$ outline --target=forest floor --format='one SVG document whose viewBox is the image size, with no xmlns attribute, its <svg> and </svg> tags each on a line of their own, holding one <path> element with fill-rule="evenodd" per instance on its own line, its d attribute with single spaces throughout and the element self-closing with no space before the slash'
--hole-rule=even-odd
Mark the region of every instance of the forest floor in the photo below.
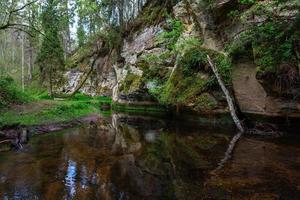
<svg viewBox="0 0 300 200">
<path fill-rule="evenodd" d="M 25 126 L 40 125 L 58 123 L 71 121 L 82 117 L 97 113 L 99 113 L 100 109 L 103 105 L 107 105 L 111 103 L 110 99 L 106 97 L 99 97 L 95 98 L 88 98 L 66 99 L 42 100 L 36 100 L 26 104 L 20 105 L 14 105 L 9 108 L 3 109 L 1 110 L 0 121 L 0 129 L 6 126 L 22 125 Z"/>
</svg>

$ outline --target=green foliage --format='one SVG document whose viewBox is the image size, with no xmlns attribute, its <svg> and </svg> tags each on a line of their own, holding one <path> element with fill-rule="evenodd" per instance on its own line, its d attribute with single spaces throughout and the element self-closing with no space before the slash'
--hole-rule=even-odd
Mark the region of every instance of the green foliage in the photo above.
<svg viewBox="0 0 300 200">
<path fill-rule="evenodd" d="M 275 71 L 277 66 L 281 63 L 288 61 L 292 58 L 293 50 L 293 43 L 292 38 L 287 38 L 284 31 L 286 24 L 270 22 L 256 28 L 255 29 L 253 34 L 255 38 L 252 43 L 253 48 L 254 50 L 254 54 L 257 60 L 257 64 L 261 67 L 268 71 Z"/>
<path fill-rule="evenodd" d="M 96 36 L 97 37 L 102 38 L 107 44 L 106 48 L 107 47 L 109 49 L 117 48 L 121 45 L 123 40 L 122 39 L 121 33 L 116 28 L 112 27 L 109 29 L 107 29 L 99 32 Z"/>
<path fill-rule="evenodd" d="M 184 28 L 183 24 L 180 20 L 172 19 L 169 21 L 171 29 L 166 31 L 165 31 L 160 34 L 157 39 L 159 43 L 167 42 L 168 43 L 167 48 L 171 50 L 174 50 L 176 46 L 176 43 L 184 30 Z"/>
<path fill-rule="evenodd" d="M 81 101 L 88 101 L 94 98 L 91 98 L 93 97 L 80 93 L 76 93 L 72 99 L 74 100 Z"/>
<path fill-rule="evenodd" d="M 239 16 L 240 13 L 239 10 L 234 10 L 230 11 L 227 15 L 229 17 L 233 19 Z"/>
<path fill-rule="evenodd" d="M 253 4 L 257 2 L 257 0 L 239 0 L 239 3 L 244 4 Z"/>
<path fill-rule="evenodd" d="M 230 59 L 226 56 L 222 54 L 217 54 L 215 58 L 214 59 L 215 65 L 217 66 L 219 73 L 221 76 L 224 83 L 228 85 L 231 84 L 232 76 L 232 63 Z"/>
<path fill-rule="evenodd" d="M 166 67 L 162 66 L 154 65 L 155 66 L 150 66 L 147 68 L 142 71 L 144 71 L 142 80 L 143 80 L 144 83 L 147 83 L 149 81 L 156 81 L 157 84 L 160 85 L 164 83 L 167 79 L 167 75 L 169 72 L 169 71 Z"/>
<path fill-rule="evenodd" d="M 85 32 L 82 20 L 80 19 L 78 23 L 77 34 L 78 46 L 81 47 L 85 44 L 86 36 L 85 37 Z"/>
<path fill-rule="evenodd" d="M 293 44 L 297 38 L 295 34 L 290 34 L 285 23 L 273 21 L 271 21 L 261 25 L 253 27 L 248 31 L 242 34 L 240 40 L 235 41 L 227 47 L 227 51 L 235 58 L 239 57 L 246 54 L 253 53 L 256 63 L 262 71 L 271 71 L 276 72 L 277 68 L 281 63 L 286 62 L 295 62 L 295 58 L 293 50 Z M 249 51 L 249 48 L 252 48 L 252 52 Z"/>
<path fill-rule="evenodd" d="M 198 97 L 209 88 L 213 88 L 216 84 L 216 80 L 212 74 L 207 59 L 208 54 L 214 61 L 224 82 L 227 84 L 231 84 L 231 61 L 224 55 L 201 47 L 202 41 L 193 37 L 191 37 L 184 40 L 180 40 L 177 42 L 175 51 L 178 52 L 177 61 L 177 67 L 170 78 L 161 84 L 157 81 L 153 81 L 157 87 L 153 87 L 150 91 L 162 104 L 180 104 L 184 105 L 193 104 L 197 107 L 211 109 L 215 107 L 215 102 L 206 96 Z"/>
<path fill-rule="evenodd" d="M 183 52 L 183 56 L 181 56 L 179 63 L 183 68 L 183 72 L 185 76 L 193 75 L 191 74 L 198 70 L 201 69 L 201 65 L 205 65 L 207 61 L 206 60 L 207 52 L 200 48 L 202 43 L 201 41 L 195 38 L 189 38 L 183 42 L 185 44 L 179 43 L 176 48 L 180 51 Z"/>
<path fill-rule="evenodd" d="M 62 48 L 59 33 L 59 21 L 60 19 L 58 15 L 57 6 L 57 1 L 51 0 L 47 0 L 43 8 L 42 19 L 42 26 L 45 33 L 43 37 L 43 41 L 39 52 L 37 57 L 37 61 L 39 65 L 41 74 L 41 80 L 44 81 L 47 77 L 49 81 L 50 95 L 52 97 L 52 88 L 54 77 L 56 77 L 60 74 L 56 71 L 63 69 L 64 63 L 64 52 Z"/>
<path fill-rule="evenodd" d="M 237 59 L 243 56 L 244 55 L 250 54 L 253 52 L 249 52 L 249 48 L 248 47 L 251 42 L 251 38 L 250 38 L 248 33 L 246 32 L 242 33 L 239 37 L 241 37 L 237 40 L 234 40 L 233 42 L 226 45 L 225 48 L 226 52 L 228 52 L 230 56 L 234 59 Z"/>
<path fill-rule="evenodd" d="M 148 85 L 152 85 L 151 86 L 148 90 L 150 94 L 154 97 L 159 97 L 161 94 L 163 88 L 161 84 L 158 83 L 158 80 L 152 80 L 154 81 L 150 81 L 149 80 Z"/>
<path fill-rule="evenodd" d="M 8 77 L 6 78 L 1 78 L 0 81 L 0 108 L 6 107 L 12 104 L 20 104 L 25 103 L 30 101 L 31 99 L 28 95 L 22 92 L 17 86 L 12 78 Z"/>
<path fill-rule="evenodd" d="M 156 1 L 150 1 L 148 6 L 144 7 L 141 13 L 137 18 L 133 20 L 133 22 L 129 24 L 130 26 L 130 30 L 132 29 L 133 32 L 141 29 L 146 26 L 154 25 L 159 23 L 165 19 L 169 16 L 169 12 L 167 8 L 162 6 L 161 3 L 163 2 L 159 1 L 155 0 Z"/>
<path fill-rule="evenodd" d="M 186 105 L 190 103 L 193 103 L 197 97 L 198 94 L 200 94 L 206 83 L 206 80 L 204 79 L 196 73 L 190 76 L 186 77 L 184 77 L 182 72 L 179 68 L 173 75 L 171 79 L 169 79 L 165 85 L 164 85 L 162 93 L 160 95 L 160 99 L 161 103 L 168 104 L 182 104 Z"/>
</svg>

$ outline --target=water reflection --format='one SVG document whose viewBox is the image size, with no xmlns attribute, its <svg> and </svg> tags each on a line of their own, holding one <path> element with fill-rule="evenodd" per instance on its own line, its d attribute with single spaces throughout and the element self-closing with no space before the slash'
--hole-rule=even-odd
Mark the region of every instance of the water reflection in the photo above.
<svg viewBox="0 0 300 200">
<path fill-rule="evenodd" d="M 20 153 L 12 152 L 0 154 L 0 199 L 93 199 L 116 200 L 131 199 L 135 200 L 146 199 L 203 199 L 207 196 L 212 199 L 226 199 L 230 187 L 220 189 L 219 186 L 224 184 L 222 180 L 209 178 L 209 172 L 214 169 L 222 158 L 234 131 L 229 127 L 196 126 L 186 123 L 180 123 L 176 121 L 114 114 L 110 117 L 82 127 L 67 130 L 63 132 L 49 134 L 33 138 L 25 151 Z M 273 144 L 269 154 L 272 158 L 260 163 L 261 167 L 253 166 L 246 158 L 261 157 L 263 151 L 255 152 L 238 147 L 236 153 L 239 157 L 238 161 L 234 159 L 228 173 L 239 173 L 241 181 L 246 181 L 250 176 L 267 181 L 272 180 L 269 173 L 264 179 L 262 172 L 273 169 L 274 159 L 278 162 L 285 162 L 279 151 L 274 151 L 279 144 Z M 300 161 L 296 159 L 300 154 L 299 148 L 293 148 L 294 155 L 293 168 L 300 167 Z M 289 163 L 281 164 L 290 174 L 294 172 L 291 168 Z M 262 141 L 251 140 L 253 148 Z M 210 196 L 216 192 L 224 196 Z M 293 179 L 295 185 L 297 183 L 297 179 Z M 228 182 L 228 175 L 224 178 Z M 240 142 L 246 147 L 245 142 Z M 286 171 L 280 171 L 283 175 Z M 246 171 L 237 170 L 241 168 Z M 247 166 L 242 164 L 247 162 Z"/>
<path fill-rule="evenodd" d="M 76 182 L 77 168 L 76 162 L 75 162 L 71 160 L 68 161 L 68 165 L 67 172 L 65 178 L 65 184 L 67 192 L 67 198 L 65 199 L 71 199 L 75 196 L 76 190 Z"/>
<path fill-rule="evenodd" d="M 150 130 L 146 132 L 145 135 L 145 141 L 149 143 L 154 143 L 156 140 L 158 132 L 157 134 L 157 132 L 153 130 Z"/>
</svg>

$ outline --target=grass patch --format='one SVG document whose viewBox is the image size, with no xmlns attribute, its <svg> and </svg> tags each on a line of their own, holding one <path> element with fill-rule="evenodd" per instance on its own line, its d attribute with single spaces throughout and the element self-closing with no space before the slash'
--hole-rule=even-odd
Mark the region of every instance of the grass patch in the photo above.
<svg viewBox="0 0 300 200">
<path fill-rule="evenodd" d="M 25 108 L 19 110 L 15 109 L 4 111 L 0 117 L 0 127 L 3 127 L 5 125 L 19 124 L 24 125 L 38 125 L 50 123 L 56 123 L 68 121 L 95 113 L 99 113 L 101 105 L 105 103 L 111 103 L 110 99 L 106 97 L 98 97 L 94 98 L 88 97 L 78 96 L 73 99 L 59 100 L 41 100 L 25 106 Z M 40 108 L 33 108 L 38 107 Z"/>
</svg>

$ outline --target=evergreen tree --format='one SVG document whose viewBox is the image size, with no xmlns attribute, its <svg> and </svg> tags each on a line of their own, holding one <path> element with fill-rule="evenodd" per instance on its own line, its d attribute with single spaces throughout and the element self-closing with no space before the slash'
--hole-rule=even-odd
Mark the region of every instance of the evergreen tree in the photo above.
<svg viewBox="0 0 300 200">
<path fill-rule="evenodd" d="M 42 16 L 41 21 L 42 19 L 42 26 L 44 31 L 44 35 L 43 40 L 38 56 L 37 61 L 40 68 L 41 78 L 42 84 L 48 79 L 49 95 L 53 97 L 53 91 L 54 77 L 57 78 L 58 70 L 62 70 L 64 63 L 64 54 L 59 35 L 59 17 L 57 8 L 57 4 L 55 0 L 47 0 L 43 9 Z"/>
<path fill-rule="evenodd" d="M 79 18 L 77 32 L 78 46 L 80 47 L 84 45 L 85 41 L 85 32 L 84 27 L 83 20 L 81 16 L 79 16 Z"/>
</svg>

